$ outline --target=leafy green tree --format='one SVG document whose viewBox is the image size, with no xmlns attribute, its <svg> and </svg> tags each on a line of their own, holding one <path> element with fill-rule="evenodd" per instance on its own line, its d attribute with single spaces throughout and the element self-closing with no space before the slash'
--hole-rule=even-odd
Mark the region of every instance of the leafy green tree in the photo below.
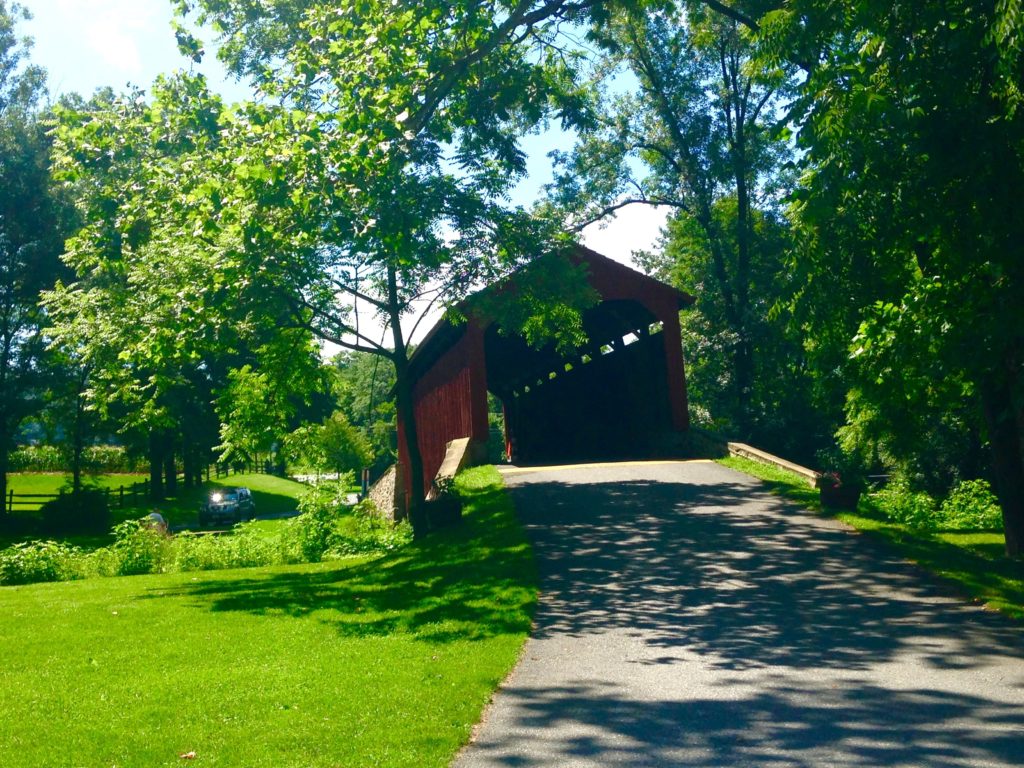
<svg viewBox="0 0 1024 768">
<path fill-rule="evenodd" d="M 17 37 L 16 24 L 29 16 L 22 6 L 0 0 L 0 497 L 6 496 L 8 461 L 21 422 L 42 407 L 44 340 L 40 331 L 44 319 L 38 308 L 39 292 L 49 286 L 62 269 L 59 258 L 66 211 L 52 192 L 48 172 L 50 146 L 39 105 L 46 92 L 44 71 L 28 63 L 29 40 Z"/>
<path fill-rule="evenodd" d="M 1024 114 L 1018 109 L 1023 18 L 1016 4 L 961 0 L 945 4 L 839 3 L 805 0 L 764 15 L 759 25 L 767 54 L 804 62 L 806 76 L 792 114 L 802 157 L 801 183 L 792 209 L 802 228 L 802 247 L 793 266 L 803 281 L 800 306 L 808 335 L 823 343 L 818 370 L 834 370 L 837 358 L 851 356 L 841 367 L 853 386 L 847 409 L 852 423 L 899 455 L 924 449 L 928 434 L 904 417 L 908 413 L 948 413 L 954 404 L 970 403 L 961 416 L 983 427 L 991 449 L 991 470 L 1003 514 L 1008 554 L 1019 555 L 1024 547 L 1024 498 L 1022 342 L 1024 338 L 1024 221 L 1017 211 L 1024 189 Z M 916 441 L 900 436 L 906 427 L 916 430 Z"/>
<path fill-rule="evenodd" d="M 274 416 L 282 423 L 276 437 L 283 436 L 293 394 L 301 388 L 300 400 L 318 380 L 319 362 L 308 332 L 280 322 L 282 309 L 266 293 L 260 281 L 210 262 L 219 254 L 193 232 L 183 238 L 175 213 L 189 187 L 182 180 L 198 157 L 215 148 L 223 106 L 193 77 L 159 80 L 150 105 L 137 93 L 118 98 L 106 93 L 89 104 L 65 105 L 58 115 L 56 170 L 78 203 L 84 225 L 68 242 L 67 263 L 75 270 L 76 280 L 59 284 L 45 296 L 55 343 L 81 351 L 82 360 L 93 370 L 89 398 L 102 415 L 117 409 L 124 431 L 148 433 L 153 497 L 175 492 L 178 456 L 183 460 L 186 483 L 195 483 L 216 437 L 217 402 L 224 427 L 222 442 L 228 452 L 251 448 L 238 431 L 253 422 L 251 410 L 242 406 L 247 388 L 229 372 L 264 367 L 243 383 L 259 382 L 262 394 L 275 393 L 263 405 L 282 409 Z M 167 106 L 184 102 L 194 110 L 187 116 Z M 258 317 L 245 313 L 249 303 L 262 307 Z M 205 181 L 188 175 L 194 185 Z"/>
<path fill-rule="evenodd" d="M 691 342 L 702 332 L 713 343 L 699 352 L 699 360 L 725 356 L 693 392 L 725 427 L 747 437 L 763 433 L 770 402 L 756 391 L 759 376 L 771 375 L 777 392 L 785 369 L 776 359 L 759 366 L 756 353 L 767 355 L 768 313 L 776 295 L 769 280 L 780 273 L 782 219 L 774 212 L 786 149 L 775 125 L 780 102 L 792 91 L 791 67 L 768 69 L 752 66 L 756 49 L 749 33 L 739 22 L 691 2 L 667 8 L 622 7 L 590 34 L 605 53 L 596 64 L 597 72 L 615 77 L 597 96 L 599 118 L 583 132 L 573 154 L 558 156 L 562 170 L 552 191 L 556 205 L 572 214 L 578 226 L 597 220 L 624 206 L 639 203 L 672 207 L 676 218 L 668 234 L 669 257 L 680 263 L 666 271 L 688 290 L 699 290 L 700 300 L 691 316 Z"/>
<path fill-rule="evenodd" d="M 364 435 L 350 423 L 343 412 L 337 411 L 321 424 L 307 424 L 293 431 L 284 442 L 291 461 L 319 472 L 357 472 L 370 463 L 373 457 L 371 445 Z"/>
<path fill-rule="evenodd" d="M 336 388 L 339 409 L 353 426 L 358 427 L 369 441 L 373 457 L 368 464 L 376 476 L 395 460 L 397 426 L 395 405 L 391 394 L 395 385 L 394 368 L 387 359 L 380 356 L 354 352 L 342 352 L 332 360 L 337 372 Z"/>
<path fill-rule="evenodd" d="M 201 15 L 228 36 L 227 59 L 241 75 L 253 74 L 268 99 L 219 112 L 191 79 L 177 78 L 176 98 L 164 100 L 170 125 L 201 125 L 207 117 L 219 124 L 189 154 L 190 167 L 158 161 L 147 167 L 147 209 L 160 211 L 159 224 L 175 242 L 200 240 L 211 275 L 229 271 L 246 276 L 291 312 L 288 321 L 343 347 L 386 357 L 395 368 L 397 408 L 402 417 L 411 472 L 413 525 L 421 532 L 423 483 L 408 365 L 409 349 L 400 322 L 419 298 L 453 301 L 475 284 L 489 282 L 552 245 L 553 229 L 505 203 L 506 192 L 526 167 L 517 137 L 551 113 L 570 120 L 578 108 L 572 59 L 559 44 L 563 26 L 583 16 L 590 2 L 429 2 L 410 7 L 389 2 L 261 3 L 257 15 L 251 2 L 197 2 Z M 370 336 L 360 324 L 360 308 L 378 315 L 390 334 L 385 344 Z M 180 33 L 182 48 L 196 56 L 199 43 Z"/>
</svg>

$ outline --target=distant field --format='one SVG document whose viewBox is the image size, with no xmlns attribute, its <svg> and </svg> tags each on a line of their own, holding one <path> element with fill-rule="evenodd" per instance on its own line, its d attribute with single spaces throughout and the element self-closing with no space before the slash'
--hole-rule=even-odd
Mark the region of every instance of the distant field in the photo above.
<svg viewBox="0 0 1024 768">
<path fill-rule="evenodd" d="M 196 522 L 200 505 L 214 487 L 242 486 L 249 487 L 253 492 L 257 513 L 261 515 L 273 515 L 295 511 L 300 497 L 308 486 L 288 479 L 262 474 L 239 474 L 226 476 L 187 490 L 182 488 L 176 497 L 162 502 L 140 501 L 133 506 L 126 495 L 127 507 L 111 509 L 114 522 L 141 517 L 155 510 L 160 512 L 171 525 L 190 524 Z M 41 473 L 16 473 L 8 476 L 9 487 L 16 493 L 57 493 L 69 480 L 69 475 Z M 112 489 L 112 499 L 116 499 L 117 488 L 147 479 L 145 475 L 111 474 L 90 478 L 90 485 Z M 62 540 L 87 548 L 103 546 L 112 542 L 111 536 L 82 536 L 66 538 Z M 0 549 L 21 540 L 16 537 L 0 536 Z M 273 527 L 277 524 L 268 521 L 268 526 Z"/>
<path fill-rule="evenodd" d="M 43 494 L 58 493 L 61 488 L 69 489 L 71 485 L 71 475 L 62 473 L 10 473 L 8 477 L 8 491 L 13 490 L 15 494 Z M 126 487 L 144 480 L 148 476 L 141 474 L 106 474 L 94 476 L 84 476 L 83 481 L 86 486 L 105 488 L 116 490 L 122 485 Z"/>
</svg>

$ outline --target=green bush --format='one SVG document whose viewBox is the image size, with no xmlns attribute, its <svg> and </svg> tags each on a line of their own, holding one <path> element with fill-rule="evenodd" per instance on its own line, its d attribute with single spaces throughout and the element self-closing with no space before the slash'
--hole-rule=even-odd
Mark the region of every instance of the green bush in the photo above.
<svg viewBox="0 0 1024 768">
<path fill-rule="evenodd" d="M 299 501 L 300 515 L 288 521 L 283 536 L 283 549 L 287 558 L 300 562 L 319 562 L 336 541 L 336 525 L 342 508 L 344 493 L 343 487 L 337 483 L 320 483 L 305 493 Z"/>
<path fill-rule="evenodd" d="M 351 513 L 338 522 L 335 541 L 331 551 L 341 555 L 361 554 L 392 551 L 412 542 L 412 529 L 408 522 L 393 523 L 381 514 L 372 500 L 364 499 L 353 508 Z"/>
<path fill-rule="evenodd" d="M 60 449 L 56 446 L 42 445 L 24 446 L 12 451 L 9 458 L 11 471 L 17 472 L 21 471 L 36 472 L 63 472 L 65 463 L 64 457 Z"/>
<path fill-rule="evenodd" d="M 895 479 L 887 486 L 873 495 L 880 509 L 893 521 L 918 530 L 931 530 L 940 526 L 940 518 L 935 500 L 926 493 L 912 490 L 908 483 L 902 479 Z"/>
<path fill-rule="evenodd" d="M 130 575 L 161 572 L 164 563 L 170 559 L 171 540 L 165 533 L 149 525 L 145 519 L 123 521 L 114 528 L 115 541 L 111 548 L 115 557 L 117 575 Z"/>
<path fill-rule="evenodd" d="M 83 452 L 82 460 L 83 466 L 87 471 L 101 473 L 128 473 L 145 471 L 148 465 L 142 457 L 130 456 L 124 446 L 106 445 L 87 446 Z M 11 471 L 38 472 L 63 472 L 70 471 L 70 461 L 65 450 L 58 446 L 47 445 L 21 446 L 10 454 Z"/>
<path fill-rule="evenodd" d="M 204 536 L 180 535 L 173 539 L 173 562 L 171 569 L 177 571 L 188 571 L 267 566 L 284 562 L 278 540 L 261 535 L 256 525 L 247 522 L 237 526 L 231 536 Z"/>
<path fill-rule="evenodd" d="M 97 445 L 84 448 L 83 462 L 89 471 L 99 473 L 135 473 L 148 471 L 148 462 L 141 456 L 131 456 L 123 446 L 107 445 Z"/>
<path fill-rule="evenodd" d="M 79 575 L 78 561 L 83 557 L 80 549 L 53 541 L 32 541 L 14 545 L 0 552 L 0 584 L 21 584 L 68 580 L 75 578 Z"/>
<path fill-rule="evenodd" d="M 345 489 L 341 483 L 323 483 L 309 491 L 300 501 L 300 515 L 286 522 L 279 537 L 266 536 L 256 523 L 240 523 L 229 536 L 183 535 L 171 537 L 151 526 L 146 518 L 126 521 L 114 527 L 115 543 L 89 552 L 52 541 L 21 544 L 0 551 L 0 584 L 19 584 L 90 577 L 207 570 L 312 562 L 329 558 L 389 552 L 412 541 L 411 528 L 407 522 L 395 524 L 380 515 L 371 501 L 365 500 L 351 510 L 343 504 Z"/>
<path fill-rule="evenodd" d="M 962 481 L 955 486 L 949 496 L 941 505 L 940 512 L 942 527 L 955 530 L 974 530 L 999 529 L 1002 524 L 1002 515 L 1000 506 L 987 481 L 981 479 Z"/>
<path fill-rule="evenodd" d="M 96 489 L 83 489 L 77 493 L 67 493 L 44 503 L 40 509 L 43 532 L 48 535 L 103 534 L 110 530 L 111 517 L 105 493 Z"/>
</svg>

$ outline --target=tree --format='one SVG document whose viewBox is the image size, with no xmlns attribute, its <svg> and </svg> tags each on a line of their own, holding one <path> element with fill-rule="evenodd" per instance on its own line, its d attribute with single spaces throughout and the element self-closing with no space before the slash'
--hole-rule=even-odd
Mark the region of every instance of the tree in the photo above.
<svg viewBox="0 0 1024 768">
<path fill-rule="evenodd" d="M 372 450 L 369 442 L 357 428 L 350 424 L 343 412 L 337 411 L 321 424 L 311 424 L 305 425 L 292 432 L 284 443 L 292 461 L 302 464 L 318 472 L 331 471 L 339 473 L 359 470 L 368 465 L 372 459 Z"/>
<path fill-rule="evenodd" d="M 584 131 L 573 153 L 557 157 L 563 169 L 552 188 L 554 202 L 573 216 L 577 227 L 595 221 L 624 206 L 637 203 L 670 206 L 676 213 L 666 241 L 671 255 L 680 264 L 665 271 L 690 291 L 699 285 L 701 299 L 691 317 L 717 341 L 711 355 L 727 355 L 729 363 L 718 368 L 715 384 L 695 387 L 697 397 L 703 391 L 719 422 L 747 437 L 765 433 L 766 401 L 755 402 L 756 376 L 783 372 L 776 358 L 759 367 L 754 349 L 767 355 L 773 290 L 769 277 L 779 273 L 782 218 L 777 215 L 781 166 L 787 153 L 776 124 L 780 102 L 792 91 L 792 67 L 768 69 L 753 66 L 754 40 L 738 21 L 707 10 L 701 4 L 681 3 L 670 8 L 623 7 L 590 33 L 605 53 L 595 68 L 612 81 L 593 110 L 601 116 Z M 636 85 L 622 92 L 624 82 Z M 775 340 L 781 335 L 776 321 Z"/>
<path fill-rule="evenodd" d="M 372 458 L 369 465 L 375 477 L 395 461 L 397 432 L 395 406 L 391 393 L 395 385 L 394 368 L 387 359 L 380 356 L 354 352 L 341 352 L 332 361 L 337 371 L 336 390 L 338 407 L 350 423 L 361 430 L 371 445 Z"/>
<path fill-rule="evenodd" d="M 210 262 L 219 254 L 191 233 L 183 237 L 175 214 L 190 186 L 177 183 L 198 157 L 215 150 L 223 105 L 194 78 L 160 79 L 151 105 L 138 92 L 119 97 L 104 93 L 88 104 L 68 104 L 58 111 L 55 169 L 59 179 L 74 194 L 84 226 L 68 241 L 66 260 L 76 273 L 74 282 L 60 282 L 45 297 L 54 344 L 75 350 L 92 371 L 89 399 L 103 416 L 115 408 L 121 414 L 122 432 L 148 434 L 153 499 L 175 493 L 178 457 L 185 470 L 185 484 L 195 484 L 216 440 L 218 419 L 225 453 L 246 455 L 266 437 L 243 434 L 258 421 L 251 406 L 258 399 L 261 414 L 272 414 L 278 440 L 289 430 L 288 417 L 319 380 L 319 359 L 307 331 L 280 326 L 282 308 L 267 295 L 258 281 Z M 192 112 L 169 109 L 168 104 L 189 103 Z M 247 315 L 246 305 L 260 305 L 259 315 Z"/>
<path fill-rule="evenodd" d="M 126 130 L 125 136 L 151 142 L 140 173 L 148 185 L 144 211 L 138 193 L 119 203 L 119 221 L 144 221 L 166 243 L 196 242 L 211 273 L 244 275 L 260 298 L 247 308 L 265 312 L 268 297 L 290 311 L 287 322 L 344 347 L 385 357 L 395 368 L 397 409 L 404 423 L 411 478 L 411 516 L 415 530 L 422 532 L 423 468 L 419 453 L 408 364 L 409 348 L 400 323 L 416 299 L 432 295 L 443 303 L 455 300 L 476 284 L 490 281 L 552 246 L 553 230 L 522 211 L 508 209 L 503 196 L 525 167 L 516 137 L 551 112 L 570 120 L 577 108 L 572 59 L 557 45 L 562 25 L 582 16 L 590 2 L 429 2 L 412 8 L 381 1 L 308 4 L 290 29 L 273 14 L 251 15 L 252 2 L 199 2 L 206 19 L 232 37 L 228 52 L 243 51 L 239 73 L 254 72 L 268 100 L 219 111 L 193 79 L 177 77 L 160 105 L 168 124 L 202 126 L 207 119 L 218 125 L 177 163 L 159 159 L 159 135 Z M 366 334 L 358 309 L 375 312 L 390 331 L 386 344 Z M 295 3 L 279 2 L 267 6 L 284 14 L 300 7 Z M 195 54 L 198 44 L 181 31 L 182 47 Z"/>
<path fill-rule="evenodd" d="M 973 403 L 973 414 L 963 415 L 983 426 L 991 449 L 991 469 L 1003 513 L 1007 552 L 1018 556 L 1024 546 L 1024 461 L 1022 457 L 1024 312 L 1024 223 L 1017 211 L 1024 188 L 1024 116 L 1019 109 L 1022 19 L 1014 4 L 960 1 L 945 4 L 829 3 L 808 0 L 768 14 L 762 20 L 762 37 L 769 55 L 805 61 L 806 76 L 792 115 L 802 153 L 802 180 L 792 210 L 801 227 L 802 247 L 793 265 L 804 281 L 799 305 L 808 335 L 828 343 L 824 359 L 849 356 L 844 368 L 853 385 L 847 412 L 853 424 L 883 438 L 895 453 L 920 450 L 927 434 L 914 441 L 892 439 L 914 424 L 902 417 L 908 412 L 950 412 L 951 403 Z"/>
<path fill-rule="evenodd" d="M 29 16 L 21 6 L 0 0 L 0 497 L 6 497 L 8 461 L 20 423 L 42 405 L 40 362 L 46 347 L 40 330 L 44 319 L 38 308 L 39 294 L 61 270 L 59 259 L 64 210 L 49 188 L 49 146 L 39 109 L 46 88 L 43 70 L 26 62 L 31 41 L 16 37 L 16 22 Z"/>
</svg>

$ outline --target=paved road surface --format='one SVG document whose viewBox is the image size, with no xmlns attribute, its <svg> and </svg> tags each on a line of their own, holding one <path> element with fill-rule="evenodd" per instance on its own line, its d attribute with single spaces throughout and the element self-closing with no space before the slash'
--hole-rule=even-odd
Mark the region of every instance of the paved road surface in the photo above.
<svg viewBox="0 0 1024 768">
<path fill-rule="evenodd" d="M 948 590 L 834 522 L 819 519 L 759 490 L 756 481 L 711 463 L 663 463 L 507 473 L 506 480 L 536 548 L 543 580 L 535 633 L 525 646 L 523 661 L 496 697 L 473 743 L 455 761 L 456 768 L 607 766 L 704 766 L 718 768 L 804 766 L 1019 766 L 1024 764 L 1024 628 L 952 597 Z"/>
</svg>

